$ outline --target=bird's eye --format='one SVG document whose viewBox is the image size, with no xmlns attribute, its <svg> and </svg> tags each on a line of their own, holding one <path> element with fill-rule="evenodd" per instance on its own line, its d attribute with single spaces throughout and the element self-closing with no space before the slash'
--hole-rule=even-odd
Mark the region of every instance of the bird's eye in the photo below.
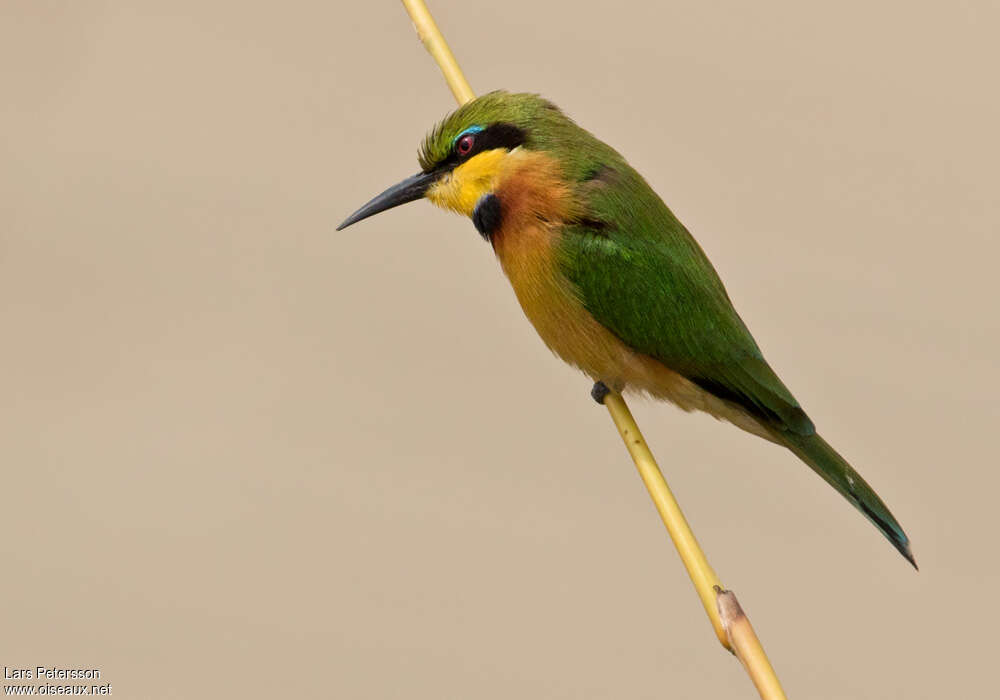
<svg viewBox="0 0 1000 700">
<path fill-rule="evenodd" d="M 472 134 L 465 134 L 456 142 L 456 151 L 459 156 L 466 156 L 472 151 L 475 141 L 475 136 Z"/>
</svg>

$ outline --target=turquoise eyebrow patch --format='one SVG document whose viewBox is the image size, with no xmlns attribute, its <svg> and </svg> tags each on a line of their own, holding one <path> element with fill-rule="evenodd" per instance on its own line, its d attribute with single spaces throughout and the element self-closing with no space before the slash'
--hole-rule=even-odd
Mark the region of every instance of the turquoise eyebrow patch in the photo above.
<svg viewBox="0 0 1000 700">
<path fill-rule="evenodd" d="M 475 134 L 480 133 L 484 131 L 484 127 L 478 125 L 474 125 L 466 129 L 460 133 L 453 139 L 452 144 L 453 145 L 461 138 L 465 135 L 470 134 Z"/>
</svg>

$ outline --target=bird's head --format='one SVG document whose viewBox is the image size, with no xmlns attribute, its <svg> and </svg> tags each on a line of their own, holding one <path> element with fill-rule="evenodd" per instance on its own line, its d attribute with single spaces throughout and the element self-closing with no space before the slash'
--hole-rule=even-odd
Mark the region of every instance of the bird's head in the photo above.
<svg viewBox="0 0 1000 700">
<path fill-rule="evenodd" d="M 391 187 L 371 200 L 346 219 L 337 229 L 340 230 L 363 219 L 399 205 L 426 197 L 435 205 L 470 216 L 481 196 L 491 191 L 512 157 L 526 150 L 554 151 L 571 142 L 566 136 L 574 131 L 586 134 L 551 103 L 537 95 L 497 91 L 482 96 L 461 106 L 433 128 L 425 138 L 419 152 L 420 172 Z"/>
</svg>

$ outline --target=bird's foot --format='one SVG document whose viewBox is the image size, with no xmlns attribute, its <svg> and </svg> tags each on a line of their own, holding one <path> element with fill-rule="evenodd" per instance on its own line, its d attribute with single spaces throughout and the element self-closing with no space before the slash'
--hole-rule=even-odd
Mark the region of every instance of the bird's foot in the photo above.
<svg viewBox="0 0 1000 700">
<path fill-rule="evenodd" d="M 608 386 L 601 381 L 597 381 L 593 386 L 590 393 L 596 403 L 603 405 L 606 397 L 611 391 Z"/>
</svg>

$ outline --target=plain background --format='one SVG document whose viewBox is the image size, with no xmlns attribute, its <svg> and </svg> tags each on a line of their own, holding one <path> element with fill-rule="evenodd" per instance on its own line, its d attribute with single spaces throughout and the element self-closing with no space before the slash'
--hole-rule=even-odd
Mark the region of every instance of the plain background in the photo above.
<svg viewBox="0 0 1000 700">
<path fill-rule="evenodd" d="M 589 381 L 550 356 L 526 322 L 492 255 L 468 221 L 417 202 L 336 234 L 333 228 L 366 199 L 416 170 L 415 150 L 425 131 L 455 105 L 397 2 L 135 2 L 5 0 L 0 7 L 0 478 L 0 665 L 98 666 L 121 698 L 749 698 L 755 695 L 737 662 L 721 651 L 607 414 L 588 399 Z M 438 0 L 431 6 L 476 91 L 500 88 L 541 92 L 630 158 L 703 244 L 769 359 L 829 438 L 875 486 L 908 530 L 922 571 L 915 573 L 865 520 L 791 455 L 727 425 L 661 405 L 633 401 L 637 416 L 722 580 L 738 592 L 792 698 L 982 698 L 995 686 L 997 429 L 997 237 L 999 6 L 996 2 L 594 2 Z"/>
</svg>

